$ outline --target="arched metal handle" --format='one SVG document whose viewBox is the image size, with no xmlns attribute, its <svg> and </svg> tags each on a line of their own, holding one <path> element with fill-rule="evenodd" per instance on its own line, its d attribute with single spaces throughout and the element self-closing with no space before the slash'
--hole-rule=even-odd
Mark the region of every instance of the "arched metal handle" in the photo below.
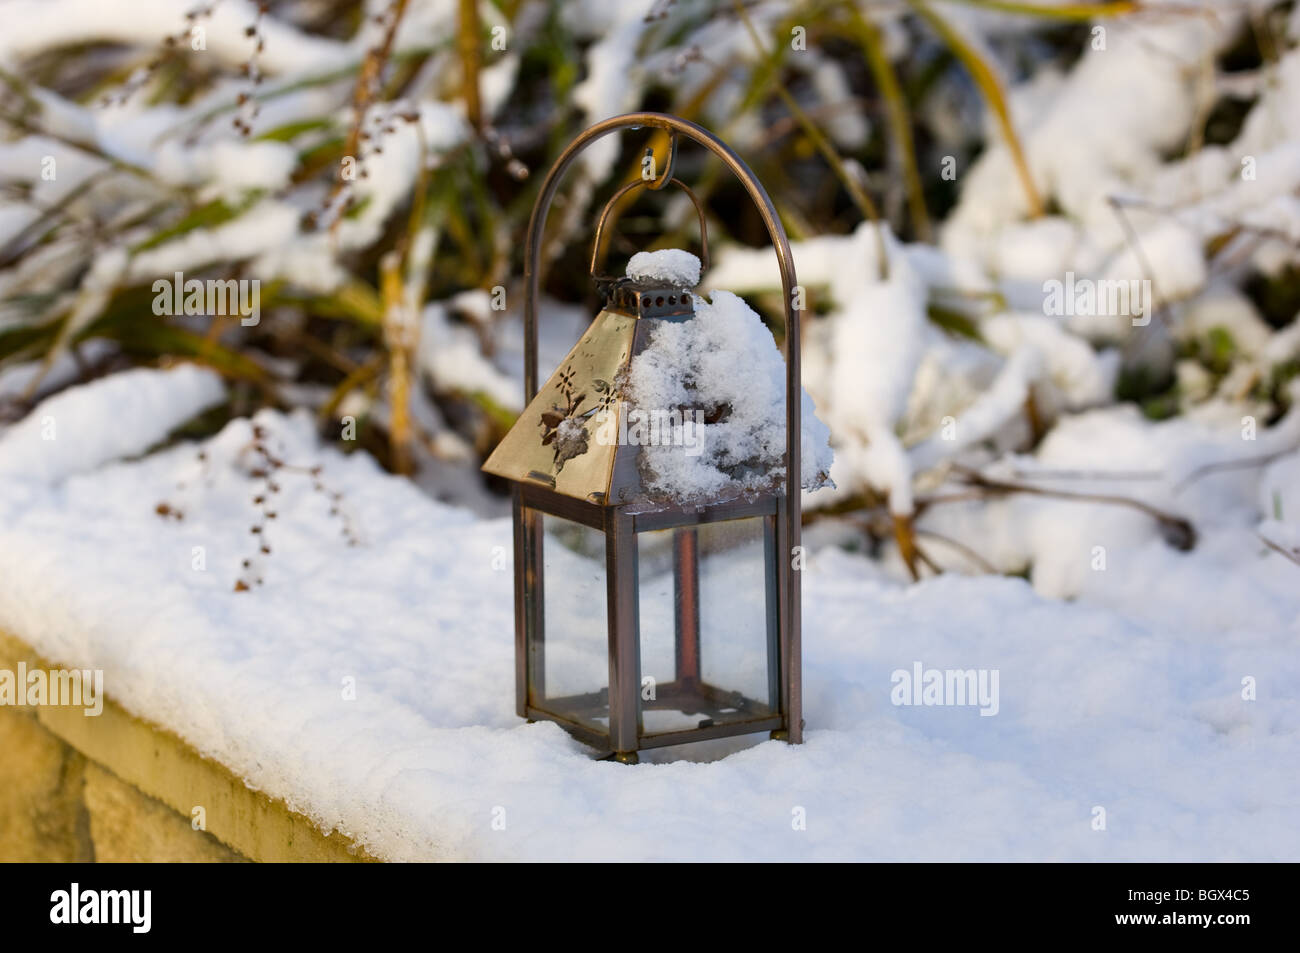
<svg viewBox="0 0 1300 953">
<path fill-rule="evenodd" d="M 653 182 L 635 180 L 620 188 L 609 200 L 604 207 L 598 220 L 593 244 L 590 268 L 590 274 L 593 279 L 600 280 L 596 274 L 602 243 L 603 234 L 610 216 L 618 201 L 634 188 L 644 187 L 652 191 L 658 191 L 670 184 L 678 186 L 689 197 L 696 211 L 700 228 L 701 254 L 701 273 L 708 270 L 710 262 L 708 244 L 707 224 L 704 209 L 699 199 L 691 189 L 677 178 L 664 178 L 661 184 L 656 186 Z M 673 136 L 674 150 L 676 140 Z"/>
<path fill-rule="evenodd" d="M 666 166 L 663 175 L 645 182 L 650 191 L 660 191 L 672 180 L 675 174 L 675 166 L 678 149 L 678 138 L 676 130 L 669 130 L 669 152 Z M 653 154 L 653 149 L 647 148 L 646 152 L 648 156 Z"/>
<path fill-rule="evenodd" d="M 669 162 L 663 176 L 646 186 L 655 192 L 668 184 L 674 168 L 678 136 L 682 135 L 703 146 L 719 158 L 743 185 L 764 222 L 777 257 L 782 279 L 786 322 L 785 354 L 787 369 L 788 423 L 787 436 L 793 455 L 787 462 L 794 465 L 789 472 L 797 475 L 799 458 L 799 412 L 800 364 L 798 347 L 800 310 L 795 307 L 795 270 L 789 242 L 775 207 L 763 186 L 742 159 L 715 135 L 694 122 L 663 113 L 637 112 L 613 117 L 594 124 L 576 137 L 559 156 L 543 181 L 530 217 L 525 249 L 524 300 L 525 334 L 525 400 L 530 402 L 538 390 L 537 305 L 540 289 L 540 259 L 546 221 L 561 180 L 581 152 L 594 142 L 614 132 L 626 129 L 652 128 L 666 131 L 670 140 Z"/>
</svg>

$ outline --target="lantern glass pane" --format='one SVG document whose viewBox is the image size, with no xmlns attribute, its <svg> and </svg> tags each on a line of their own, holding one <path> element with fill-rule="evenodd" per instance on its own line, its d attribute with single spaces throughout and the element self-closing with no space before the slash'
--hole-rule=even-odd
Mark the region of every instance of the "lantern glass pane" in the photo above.
<svg viewBox="0 0 1300 953">
<path fill-rule="evenodd" d="M 529 681 L 531 705 L 603 733 L 608 730 L 608 684 L 609 666 L 606 601 L 606 537 L 599 531 L 550 514 L 542 514 L 543 542 L 542 605 L 542 631 L 530 640 Z"/>
<path fill-rule="evenodd" d="M 639 606 L 642 690 L 641 705 L 644 736 L 768 718 L 778 709 L 777 655 L 772 554 L 770 519 L 757 517 L 640 533 L 638 539 Z"/>
</svg>

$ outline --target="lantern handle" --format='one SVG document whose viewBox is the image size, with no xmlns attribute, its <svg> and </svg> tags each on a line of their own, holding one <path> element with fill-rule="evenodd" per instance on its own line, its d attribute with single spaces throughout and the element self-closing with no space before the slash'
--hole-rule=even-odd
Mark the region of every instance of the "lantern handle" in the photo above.
<svg viewBox="0 0 1300 953">
<path fill-rule="evenodd" d="M 615 116 L 598 122 L 579 134 L 560 154 L 543 181 L 530 216 L 524 255 L 524 317 L 525 321 L 524 386 L 525 405 L 538 393 L 538 350 L 537 307 L 540 290 L 541 255 L 547 218 L 564 174 L 586 147 L 612 133 L 626 129 L 654 128 L 669 135 L 669 159 L 666 174 L 646 186 L 656 192 L 667 185 L 673 172 L 679 136 L 685 136 L 715 154 L 739 180 L 762 218 L 777 257 L 782 280 L 786 326 L 785 345 L 787 372 L 787 451 L 788 473 L 798 473 L 800 444 L 799 435 L 800 418 L 798 397 L 800 389 L 799 331 L 801 308 L 796 307 L 796 280 L 793 257 L 785 230 L 773 203 L 760 181 L 739 155 L 714 134 L 694 122 L 664 113 L 638 112 Z"/>
<path fill-rule="evenodd" d="M 701 272 L 707 271 L 710 263 L 708 243 L 708 231 L 704 209 L 698 197 L 687 185 L 677 178 L 673 177 L 665 179 L 661 185 L 657 186 L 650 182 L 635 180 L 628 183 L 615 192 L 603 208 L 597 223 L 593 245 L 589 272 L 592 278 L 598 280 L 607 280 L 602 276 L 597 276 L 596 272 L 602 246 L 602 238 L 609 218 L 618 201 L 633 189 L 642 186 L 652 191 L 658 191 L 670 184 L 678 186 L 689 197 L 696 211 L 700 230 L 701 252 Z"/>
<path fill-rule="evenodd" d="M 676 130 L 669 129 L 669 149 L 666 167 L 662 176 L 648 180 L 644 183 L 652 191 L 659 191 L 663 189 L 675 178 L 675 167 L 678 149 L 678 136 Z M 646 156 L 653 156 L 653 148 L 647 147 Z"/>
</svg>

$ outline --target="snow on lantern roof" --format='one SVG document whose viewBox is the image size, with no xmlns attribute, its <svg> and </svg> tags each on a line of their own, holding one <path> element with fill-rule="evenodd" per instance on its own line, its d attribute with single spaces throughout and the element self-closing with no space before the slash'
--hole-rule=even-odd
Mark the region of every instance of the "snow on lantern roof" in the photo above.
<svg viewBox="0 0 1300 953">
<path fill-rule="evenodd" d="M 698 257 L 686 251 L 678 249 L 665 249 L 652 252 L 638 252 L 629 260 L 626 270 L 627 277 L 635 281 L 666 284 L 673 287 L 690 289 L 698 285 L 701 275 L 701 263 Z"/>
<path fill-rule="evenodd" d="M 669 249 L 633 256 L 626 277 L 608 286 L 606 305 L 483 465 L 488 473 L 600 505 L 651 502 L 694 504 L 783 491 L 785 478 L 784 362 L 769 330 L 739 296 L 719 290 L 709 300 L 689 292 L 700 278 L 700 259 L 683 250 Z M 832 456 L 827 428 L 814 414 L 810 396 L 803 395 L 801 486 L 812 490 L 828 484 Z"/>
</svg>

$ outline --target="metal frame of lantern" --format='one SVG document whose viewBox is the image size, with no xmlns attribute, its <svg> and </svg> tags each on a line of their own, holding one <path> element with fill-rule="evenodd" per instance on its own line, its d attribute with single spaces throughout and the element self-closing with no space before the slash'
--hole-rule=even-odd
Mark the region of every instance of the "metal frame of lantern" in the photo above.
<svg viewBox="0 0 1300 953">
<path fill-rule="evenodd" d="M 546 219 L 562 177 L 581 151 L 603 136 L 625 129 L 656 128 L 669 133 L 669 157 L 663 175 L 649 182 L 634 181 L 619 189 L 606 205 L 598 225 L 591 269 L 594 277 L 604 223 L 618 199 L 638 185 L 657 192 L 674 183 L 689 195 L 701 220 L 702 265 L 707 268 L 707 235 L 703 211 L 693 192 L 674 177 L 679 134 L 709 149 L 740 180 L 763 219 L 778 259 L 785 299 L 786 433 L 784 493 L 694 506 L 660 503 L 654 506 L 584 501 L 557 492 L 540 483 L 513 480 L 515 589 L 516 697 L 518 714 L 531 720 L 552 720 L 591 746 L 611 751 L 616 760 L 634 762 L 640 749 L 761 731 L 792 743 L 802 743 L 800 581 L 791 559 L 800 542 L 801 511 L 799 310 L 794 307 L 795 271 L 789 242 L 770 197 L 746 163 L 721 140 L 697 124 L 667 114 L 641 112 L 612 117 L 584 130 L 560 155 L 544 180 L 530 217 L 525 252 L 525 407 L 538 395 L 538 314 L 540 253 Z M 779 659 L 769 693 L 777 702 L 775 711 L 733 694 L 708 703 L 754 705 L 753 719 L 645 735 L 640 729 L 640 636 L 637 534 L 660 529 L 683 528 L 751 517 L 763 518 L 768 648 Z M 548 514 L 597 530 L 605 536 L 609 675 L 605 697 L 551 700 L 551 708 L 608 704 L 608 733 L 530 703 L 530 665 L 541 667 L 545 641 L 542 515 Z M 681 586 L 676 602 L 677 680 L 660 688 L 659 707 L 672 706 L 675 691 L 699 690 L 699 565 L 696 532 L 674 534 L 675 585 Z M 695 645 L 682 645 L 682 630 L 693 631 Z"/>
</svg>

